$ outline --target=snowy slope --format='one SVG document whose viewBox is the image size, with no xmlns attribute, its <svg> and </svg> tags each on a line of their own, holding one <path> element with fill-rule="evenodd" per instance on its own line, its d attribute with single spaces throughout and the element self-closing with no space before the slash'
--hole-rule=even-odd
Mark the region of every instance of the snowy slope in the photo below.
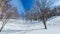
<svg viewBox="0 0 60 34">
<path fill-rule="evenodd" d="M 13 19 L 9 21 L 9 22 L 5 25 L 4 29 L 2 30 L 2 32 L 0 32 L 0 34 L 60 34 L 60 16 L 57 17 L 53 19 L 51 18 L 47 21 L 47 27 L 49 28 L 46 30 L 44 29 L 44 25 L 42 24 L 42 22 L 39 22 L 39 23 L 35 23 L 35 21 L 33 21 L 33 24 L 30 21 L 27 22 L 27 24 L 25 24 L 26 23 L 26 21 L 22 21 L 22 20 L 14 20 Z M 13 21 L 12 20 L 13 20 Z M 0 24 L 1 24 L 1 23 Z"/>
</svg>

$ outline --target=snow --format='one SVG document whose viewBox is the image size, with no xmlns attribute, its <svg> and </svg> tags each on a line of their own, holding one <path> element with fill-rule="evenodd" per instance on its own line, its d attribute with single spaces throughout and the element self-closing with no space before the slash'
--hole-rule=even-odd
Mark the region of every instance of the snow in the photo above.
<svg viewBox="0 0 60 34">
<path fill-rule="evenodd" d="M 47 20 L 47 27 L 48 27 L 48 29 L 44 29 L 44 26 L 43 23 L 41 21 L 39 23 L 37 23 L 38 21 L 34 21 L 32 23 L 30 21 L 27 21 L 27 22 L 22 20 L 13 20 L 12 18 L 10 21 L 8 21 L 8 23 L 5 25 L 5 27 L 3 28 L 2 32 L 0 32 L 0 34 L 60 34 L 60 16 L 57 16 L 57 17 L 51 18 L 49 20 Z M 0 27 L 1 27 L 1 21 L 0 21 Z M 36 22 L 36 23 L 35 22 Z M 25 24 L 26 23 L 26 24 Z M 33 24 L 32 24 L 33 23 Z"/>
</svg>

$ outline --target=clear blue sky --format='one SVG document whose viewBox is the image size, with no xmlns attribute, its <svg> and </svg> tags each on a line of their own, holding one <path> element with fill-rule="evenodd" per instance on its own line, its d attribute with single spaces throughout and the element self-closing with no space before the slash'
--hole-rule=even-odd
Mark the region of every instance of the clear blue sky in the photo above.
<svg viewBox="0 0 60 34">
<path fill-rule="evenodd" d="M 12 0 L 11 3 L 13 5 L 17 7 L 19 15 L 20 14 L 24 14 L 25 12 L 25 10 L 29 10 L 32 6 L 33 2 L 33 0 Z M 58 0 L 57 0 L 55 4 L 52 6 L 59 5 L 60 5 L 60 1 Z"/>
<path fill-rule="evenodd" d="M 29 10 L 32 6 L 33 2 L 33 0 L 12 0 L 11 3 L 12 5 L 17 6 L 18 12 L 20 14 L 24 14 L 25 12 L 25 10 Z"/>
</svg>

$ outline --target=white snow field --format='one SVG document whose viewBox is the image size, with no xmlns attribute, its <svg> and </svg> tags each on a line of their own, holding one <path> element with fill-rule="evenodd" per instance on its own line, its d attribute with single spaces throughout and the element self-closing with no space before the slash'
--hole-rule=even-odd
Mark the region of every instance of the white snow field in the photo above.
<svg viewBox="0 0 60 34">
<path fill-rule="evenodd" d="M 49 28 L 45 29 L 44 30 L 44 26 L 41 20 L 38 24 L 38 21 L 33 21 L 32 23 L 29 21 L 25 22 L 27 21 L 19 20 L 13 20 L 13 19 L 7 22 L 7 23 L 3 29 L 1 33 L 0 31 L 0 34 L 60 34 L 60 16 L 56 16 L 58 17 L 50 18 L 47 22 L 47 27 Z M 0 25 L 1 27 L 1 23 L 2 23 L 0 20 Z"/>
</svg>

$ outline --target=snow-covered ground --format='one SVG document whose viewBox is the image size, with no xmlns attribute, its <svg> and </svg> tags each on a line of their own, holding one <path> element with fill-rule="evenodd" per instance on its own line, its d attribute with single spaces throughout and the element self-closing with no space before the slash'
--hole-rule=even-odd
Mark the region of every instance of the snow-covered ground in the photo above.
<svg viewBox="0 0 60 34">
<path fill-rule="evenodd" d="M 33 21 L 32 23 L 29 21 L 25 22 L 27 21 L 17 20 L 15 20 L 11 21 L 13 20 L 8 21 L 8 22 L 3 29 L 1 33 L 0 31 L 0 34 L 60 34 L 60 16 L 52 18 L 51 18 L 47 21 L 47 25 L 48 29 L 44 29 L 44 26 L 42 22 L 40 20 L 39 24 L 38 21 Z M 1 22 L 0 24 L 1 26 Z"/>
</svg>

